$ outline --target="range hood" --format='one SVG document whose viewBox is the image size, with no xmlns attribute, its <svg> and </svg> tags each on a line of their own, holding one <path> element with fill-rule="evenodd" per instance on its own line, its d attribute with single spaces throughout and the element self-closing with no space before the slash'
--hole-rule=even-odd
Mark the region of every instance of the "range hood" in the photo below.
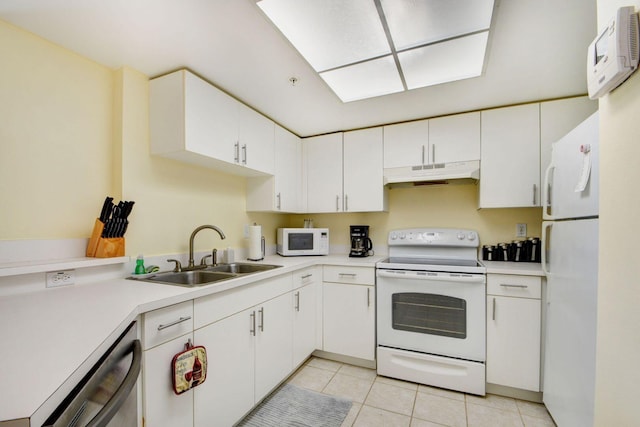
<svg viewBox="0 0 640 427">
<path fill-rule="evenodd" d="M 383 173 L 384 185 L 405 184 L 422 185 L 448 183 L 451 181 L 462 183 L 466 183 L 470 181 L 478 181 L 480 173 L 480 162 L 477 160 L 473 161 L 456 162 L 393 168 L 385 168 Z"/>
</svg>

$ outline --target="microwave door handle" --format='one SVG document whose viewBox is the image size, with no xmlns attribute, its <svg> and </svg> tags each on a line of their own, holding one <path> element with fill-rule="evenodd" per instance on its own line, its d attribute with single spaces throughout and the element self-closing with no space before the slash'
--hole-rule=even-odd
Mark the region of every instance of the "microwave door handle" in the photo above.
<svg viewBox="0 0 640 427">
<path fill-rule="evenodd" d="M 87 425 L 87 427 L 105 427 L 123 405 L 127 399 L 131 391 L 136 385 L 141 368 L 142 353 L 140 340 L 136 339 L 131 344 L 133 356 L 131 366 L 124 380 L 116 392 L 113 396 L 100 411 Z"/>
</svg>

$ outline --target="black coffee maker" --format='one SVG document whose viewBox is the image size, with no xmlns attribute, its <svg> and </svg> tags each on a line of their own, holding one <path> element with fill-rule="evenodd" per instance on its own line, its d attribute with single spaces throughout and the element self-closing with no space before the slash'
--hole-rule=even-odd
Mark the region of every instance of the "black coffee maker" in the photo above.
<svg viewBox="0 0 640 427">
<path fill-rule="evenodd" d="M 351 247 L 349 257 L 366 257 L 373 254 L 372 241 L 368 236 L 369 232 L 369 225 L 351 225 L 350 227 Z"/>
</svg>

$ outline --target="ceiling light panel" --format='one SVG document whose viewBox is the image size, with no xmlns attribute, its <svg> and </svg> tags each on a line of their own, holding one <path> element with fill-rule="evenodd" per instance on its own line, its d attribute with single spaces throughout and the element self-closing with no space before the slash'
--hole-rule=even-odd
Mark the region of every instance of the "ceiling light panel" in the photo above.
<svg viewBox="0 0 640 427">
<path fill-rule="evenodd" d="M 389 54 L 390 50 L 374 1 L 368 0 L 261 0 L 257 4 L 309 63 L 318 72 Z"/>
<path fill-rule="evenodd" d="M 408 89 L 413 89 L 463 79 L 480 76 L 482 71 L 489 31 L 480 33 L 398 53 L 398 56 Z"/>
<path fill-rule="evenodd" d="M 398 73 L 393 56 L 388 56 L 360 63 L 346 67 L 332 70 L 325 72 L 319 74 L 342 101 L 347 102 L 404 91 L 404 89 Z"/>
<path fill-rule="evenodd" d="M 402 50 L 458 36 L 488 29 L 490 25 L 495 0 L 381 0 L 382 5 L 396 50 Z"/>
</svg>

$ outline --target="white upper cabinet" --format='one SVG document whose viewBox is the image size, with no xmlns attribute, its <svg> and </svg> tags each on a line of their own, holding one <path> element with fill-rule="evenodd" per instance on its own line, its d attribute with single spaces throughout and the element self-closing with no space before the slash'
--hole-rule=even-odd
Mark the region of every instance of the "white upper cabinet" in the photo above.
<svg viewBox="0 0 640 427">
<path fill-rule="evenodd" d="M 428 163 L 429 120 L 421 120 L 413 122 L 384 126 L 384 168 L 389 168 L 424 165 Z"/>
<path fill-rule="evenodd" d="M 272 174 L 274 158 L 273 150 L 274 126 L 273 122 L 186 70 L 181 70 L 150 80 L 150 125 L 151 153 L 202 166 L 217 169 L 229 173 L 248 176 Z"/>
<path fill-rule="evenodd" d="M 480 112 L 467 113 L 441 117 L 429 120 L 429 163 L 448 163 L 460 161 L 467 161 L 480 160 Z"/>
<path fill-rule="evenodd" d="M 480 160 L 480 112 L 472 112 L 418 121 L 384 126 L 384 168 L 389 168 L 428 165 L 438 163 L 448 163 L 460 161 Z"/>
<path fill-rule="evenodd" d="M 382 127 L 325 135 L 303 139 L 304 177 L 306 184 L 306 212 L 313 213 L 382 211 L 387 209 L 387 192 L 383 184 L 383 156 Z"/>
<path fill-rule="evenodd" d="M 482 111 L 481 144 L 480 201 L 480 208 L 511 207 L 533 207 L 540 206 L 540 113 L 539 104 L 529 104 L 518 106 Z"/>
<path fill-rule="evenodd" d="M 343 184 L 344 196 L 343 211 L 350 212 L 382 211 L 387 210 L 387 190 L 384 186 L 383 177 L 383 127 L 377 127 L 357 131 L 345 132 L 343 140 L 343 172 L 344 180 Z"/>
<path fill-rule="evenodd" d="M 274 170 L 275 176 L 263 177 L 253 177 L 247 179 L 247 211 L 264 211 L 296 213 L 302 211 L 302 146 L 300 138 L 276 124 L 275 133 L 275 149 Z"/>
<path fill-rule="evenodd" d="M 342 173 L 343 169 L 342 144 L 342 132 L 303 139 L 303 148 L 305 165 L 306 185 L 306 196 L 307 202 L 306 213 L 343 212 L 342 197 Z"/>
</svg>

